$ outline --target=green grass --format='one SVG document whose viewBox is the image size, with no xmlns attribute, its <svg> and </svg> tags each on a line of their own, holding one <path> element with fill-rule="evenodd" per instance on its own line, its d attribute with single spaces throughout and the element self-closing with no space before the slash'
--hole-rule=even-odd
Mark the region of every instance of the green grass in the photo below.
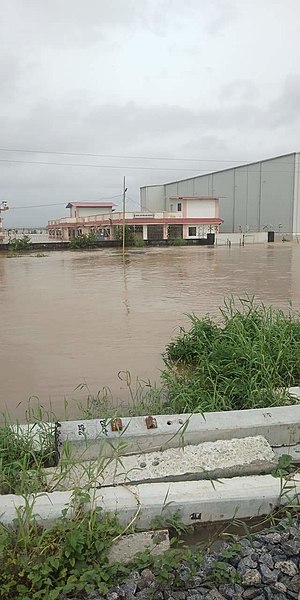
<svg viewBox="0 0 300 600">
<path fill-rule="evenodd" d="M 81 598 L 84 593 L 92 594 L 94 590 L 103 595 L 112 587 L 123 582 L 134 571 L 150 568 L 156 577 L 158 584 L 166 586 L 170 580 L 175 586 L 181 583 L 175 579 L 179 563 L 190 561 L 191 567 L 196 559 L 203 560 L 202 548 L 192 550 L 182 543 L 177 547 L 172 547 L 163 554 L 157 556 L 148 550 L 141 551 L 131 564 L 123 565 L 109 561 L 109 552 L 111 545 L 125 533 L 116 516 L 110 516 L 97 509 L 85 511 L 85 497 L 77 498 L 77 507 L 73 519 L 68 519 L 65 511 L 52 527 L 45 529 L 38 524 L 33 514 L 33 506 L 27 505 L 24 511 L 19 513 L 15 527 L 6 527 L 0 524 L 0 563 L 1 569 L 0 596 L 2 600 L 52 600 L 75 597 Z"/>
<path fill-rule="evenodd" d="M 61 595 L 72 593 L 90 592 L 95 589 L 103 593 L 114 583 L 116 575 L 121 576 L 124 570 L 120 565 L 110 565 L 108 559 L 108 552 L 112 542 L 122 531 L 117 518 L 102 514 L 100 510 L 84 511 L 84 505 L 79 505 L 73 519 L 67 519 L 65 512 L 50 529 L 43 529 L 36 521 L 31 511 L 32 507 L 27 504 L 24 512 L 19 511 L 16 525 L 12 527 L 0 526 L 0 560 L 1 572 L 0 597 L 4 600 L 43 600 L 41 599 L 54 600 Z"/>
<path fill-rule="evenodd" d="M 161 376 L 167 390 L 168 404 L 173 413 L 214 411 L 256 408 L 291 404 L 296 402 L 283 390 L 288 387 L 300 384 L 300 325 L 299 314 L 291 311 L 286 314 L 281 310 L 258 303 L 250 298 L 236 300 L 232 298 L 224 302 L 224 307 L 220 308 L 221 318 L 218 323 L 208 316 L 202 319 L 190 314 L 191 327 L 187 330 L 182 328 L 178 336 L 168 344 L 164 358 L 166 366 Z"/>
<path fill-rule="evenodd" d="M 44 486 L 43 477 L 43 472 L 44 468 L 52 466 L 55 464 L 54 440 L 49 440 L 49 445 L 44 437 L 44 450 L 37 450 L 32 435 L 23 434 L 17 427 L 14 431 L 6 422 L 0 426 L 0 494 L 10 494 L 8 493 L 24 494 L 38 491 Z"/>
</svg>

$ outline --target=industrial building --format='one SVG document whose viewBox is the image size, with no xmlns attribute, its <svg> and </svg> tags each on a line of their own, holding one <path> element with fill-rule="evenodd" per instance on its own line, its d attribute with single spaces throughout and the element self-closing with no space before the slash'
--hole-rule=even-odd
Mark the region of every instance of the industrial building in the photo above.
<svg viewBox="0 0 300 600">
<path fill-rule="evenodd" d="M 177 209 L 173 199 L 177 197 L 178 203 L 181 199 L 199 196 L 221 197 L 220 206 L 220 217 L 224 221 L 221 227 L 221 232 L 231 233 L 236 232 L 259 232 L 267 230 L 291 234 L 300 234 L 300 200 L 299 175 L 300 153 L 292 153 L 260 161 L 242 165 L 160 185 L 143 186 L 140 190 L 141 211 L 172 211 Z"/>
</svg>

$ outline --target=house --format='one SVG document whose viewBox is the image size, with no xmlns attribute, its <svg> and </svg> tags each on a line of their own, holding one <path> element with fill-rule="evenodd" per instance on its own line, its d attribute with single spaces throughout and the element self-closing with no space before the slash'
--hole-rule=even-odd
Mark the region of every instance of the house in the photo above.
<svg viewBox="0 0 300 600">
<path fill-rule="evenodd" d="M 136 237 L 151 242 L 178 238 L 205 242 L 210 234 L 218 232 L 222 220 L 219 215 L 219 198 L 210 196 L 169 196 L 165 211 L 153 211 L 145 210 L 134 212 L 116 212 L 112 203 L 102 202 L 104 203 L 72 202 L 67 205 L 70 210 L 69 217 L 48 221 L 49 238 L 67 241 L 79 235 L 95 232 L 99 240 L 113 240 L 118 239 L 119 228 L 124 224 L 131 229 Z"/>
<path fill-rule="evenodd" d="M 73 218 L 89 217 L 90 216 L 105 214 L 112 212 L 114 204 L 110 202 L 90 202 L 92 203 L 84 202 L 69 202 L 66 207 L 70 209 L 70 217 Z"/>
<path fill-rule="evenodd" d="M 100 222 L 111 218 L 113 210 L 114 204 L 110 202 L 69 202 L 66 206 L 70 211 L 69 216 L 64 218 L 49 221 L 47 227 L 50 239 L 58 241 L 68 241 L 79 235 L 89 232 L 96 229 L 99 234 L 99 237 L 107 237 L 100 226 Z M 97 226 L 92 225 L 97 221 Z"/>
</svg>

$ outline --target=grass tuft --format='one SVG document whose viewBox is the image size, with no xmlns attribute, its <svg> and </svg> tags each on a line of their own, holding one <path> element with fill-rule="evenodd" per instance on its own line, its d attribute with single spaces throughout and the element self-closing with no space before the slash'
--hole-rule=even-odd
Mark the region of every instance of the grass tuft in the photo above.
<svg viewBox="0 0 300 600">
<path fill-rule="evenodd" d="M 289 387 L 298 384 L 300 380 L 300 325 L 299 314 L 291 311 L 287 315 L 280 309 L 263 305 L 248 297 L 237 301 L 230 297 L 221 309 L 221 320 L 218 324 L 208 316 L 201 319 L 193 314 L 189 316 L 192 325 L 188 330 L 181 328 L 180 334 L 168 344 L 164 358 L 166 366 L 161 376 L 167 389 L 168 401 L 173 413 L 215 411 L 248 409 L 292 404 L 296 402 L 285 390 Z"/>
</svg>

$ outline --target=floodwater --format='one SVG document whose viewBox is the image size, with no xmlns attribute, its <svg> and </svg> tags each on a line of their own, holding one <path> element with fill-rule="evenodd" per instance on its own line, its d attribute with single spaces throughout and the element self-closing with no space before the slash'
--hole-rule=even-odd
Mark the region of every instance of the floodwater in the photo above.
<svg viewBox="0 0 300 600">
<path fill-rule="evenodd" d="M 47 256 L 28 255 L 12 258 L 0 254 L 0 410 L 9 409 L 11 414 L 24 414 L 29 397 L 36 396 L 46 408 L 51 400 L 52 409 L 58 417 L 63 416 L 65 397 L 69 403 L 69 415 L 76 414 L 75 401 L 87 395 L 86 389 L 73 391 L 79 384 L 86 383 L 93 394 L 106 385 L 110 388 L 116 404 L 126 404 L 129 396 L 126 383 L 118 378 L 118 372 L 129 370 L 133 378 L 158 380 L 162 363 L 161 355 L 170 338 L 176 335 L 179 326 L 189 323 L 186 314 L 193 312 L 200 316 L 207 313 L 216 314 L 224 296 L 250 294 L 267 303 L 286 308 L 291 300 L 296 309 L 300 309 L 300 245 L 283 243 L 240 247 L 192 247 L 139 249 L 127 251 L 125 265 L 119 252 L 111 248 L 85 252 L 49 252 Z"/>
</svg>

